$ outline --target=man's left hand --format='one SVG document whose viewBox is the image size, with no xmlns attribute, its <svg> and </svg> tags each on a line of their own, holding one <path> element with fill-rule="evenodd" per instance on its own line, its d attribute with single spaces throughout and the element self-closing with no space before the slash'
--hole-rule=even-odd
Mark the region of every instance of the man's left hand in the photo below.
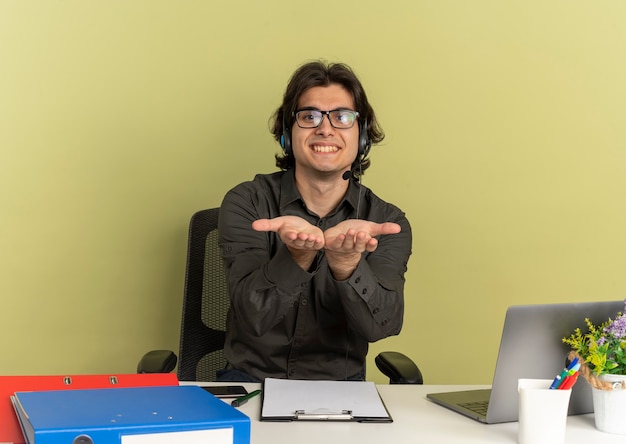
<svg viewBox="0 0 626 444">
<path fill-rule="evenodd" d="M 374 236 L 399 233 L 401 229 L 400 225 L 391 222 L 379 223 L 357 219 L 350 219 L 342 222 L 335 226 L 328 229 L 324 232 L 325 246 L 325 251 L 329 266 L 331 269 L 335 278 L 339 280 L 347 279 L 352 273 L 358 264 L 362 253 L 366 251 L 371 252 L 375 251 L 378 245 L 378 241 Z"/>
</svg>

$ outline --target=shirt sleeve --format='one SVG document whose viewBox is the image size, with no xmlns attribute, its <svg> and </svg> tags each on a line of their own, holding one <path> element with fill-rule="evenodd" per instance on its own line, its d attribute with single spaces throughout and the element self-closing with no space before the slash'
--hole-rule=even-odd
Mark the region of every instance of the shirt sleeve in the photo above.
<svg viewBox="0 0 626 444">
<path fill-rule="evenodd" d="M 350 278 L 344 281 L 330 281 L 334 287 L 333 291 L 340 297 L 350 328 L 359 334 L 369 342 L 373 342 L 386 337 L 399 334 L 403 323 L 404 305 L 404 276 L 411 251 L 412 237 L 411 228 L 407 219 L 403 215 L 395 222 L 401 225 L 401 233 L 380 236 L 378 247 L 374 252 L 363 255 L 360 262 Z"/>
<path fill-rule="evenodd" d="M 249 329 L 252 335 L 261 336 L 282 321 L 299 296 L 301 286 L 309 282 L 315 274 L 304 271 L 295 263 L 286 247 L 273 232 L 258 232 L 252 229 L 252 221 L 262 218 L 276 217 L 270 212 L 263 214 L 258 210 L 245 186 L 239 186 L 227 193 L 220 208 L 219 235 L 231 302 L 231 308 L 238 321 L 238 328 Z"/>
</svg>

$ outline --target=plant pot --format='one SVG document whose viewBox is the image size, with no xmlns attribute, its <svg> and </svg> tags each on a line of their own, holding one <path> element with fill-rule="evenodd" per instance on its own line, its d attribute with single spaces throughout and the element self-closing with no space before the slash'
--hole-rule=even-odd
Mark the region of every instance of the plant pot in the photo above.
<svg viewBox="0 0 626 444">
<path fill-rule="evenodd" d="M 611 382 L 613 386 L 613 390 L 603 390 L 592 387 L 595 424 L 597 429 L 604 432 L 619 434 L 626 434 L 626 375 L 607 375 L 598 376 L 599 380 Z"/>
</svg>

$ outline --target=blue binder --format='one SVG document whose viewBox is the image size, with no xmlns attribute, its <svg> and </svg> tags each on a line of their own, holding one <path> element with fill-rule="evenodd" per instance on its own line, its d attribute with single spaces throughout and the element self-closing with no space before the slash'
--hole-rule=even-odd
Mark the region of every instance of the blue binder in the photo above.
<svg viewBox="0 0 626 444">
<path fill-rule="evenodd" d="M 152 387 L 26 392 L 16 392 L 12 399 L 25 436 L 29 444 L 138 444 L 162 442 L 193 444 L 209 442 L 213 443 L 250 444 L 250 419 L 244 414 L 197 386 L 167 386 L 163 387 Z"/>
</svg>

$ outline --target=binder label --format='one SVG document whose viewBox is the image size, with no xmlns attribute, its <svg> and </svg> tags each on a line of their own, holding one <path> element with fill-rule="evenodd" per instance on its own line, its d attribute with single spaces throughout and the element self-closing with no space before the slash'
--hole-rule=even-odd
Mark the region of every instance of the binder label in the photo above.
<svg viewBox="0 0 626 444">
<path fill-rule="evenodd" d="M 121 444 L 170 444 L 174 443 L 179 444 L 204 444 L 208 443 L 215 444 L 233 444 L 234 440 L 233 432 L 233 428 L 223 428 L 221 429 L 216 429 L 189 431 L 157 433 L 126 435 L 121 435 Z"/>
</svg>

